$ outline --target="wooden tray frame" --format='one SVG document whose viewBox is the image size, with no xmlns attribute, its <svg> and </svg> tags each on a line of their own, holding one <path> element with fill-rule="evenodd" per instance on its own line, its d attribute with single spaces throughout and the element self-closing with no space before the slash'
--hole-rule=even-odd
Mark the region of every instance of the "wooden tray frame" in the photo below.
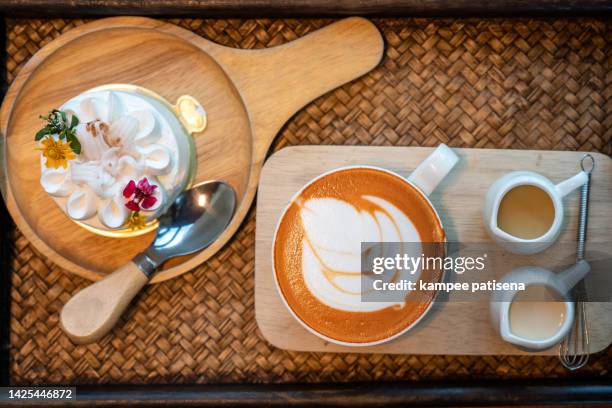
<svg viewBox="0 0 612 408">
<path fill-rule="evenodd" d="M 294 406 L 310 404 L 364 406 L 385 405 L 453 405 L 488 406 L 574 404 L 589 405 L 612 404 L 612 381 L 598 378 L 582 378 L 567 380 L 460 381 L 443 381 L 432 383 L 411 383 L 403 382 L 381 383 L 309 384 L 257 384 L 134 386 L 115 384 L 78 387 L 77 393 L 80 403 L 123 406 L 130 404 L 184 403 L 216 406 L 224 403 L 239 406 Z M 303 1 L 291 0 L 276 2 L 269 0 L 263 2 L 250 0 L 231 2 L 215 0 L 195 5 L 185 1 L 152 0 L 143 8 L 137 8 L 140 2 L 107 0 L 97 1 L 87 0 L 77 3 L 46 0 L 0 1 L 0 41 L 5 42 L 5 16 L 43 16 L 59 15 L 70 16 L 131 14 L 155 16 L 172 16 L 206 12 L 210 16 L 236 17 L 305 16 L 342 16 L 349 14 L 398 16 L 403 15 L 544 15 L 548 16 L 598 14 L 608 16 L 612 14 L 612 2 L 595 0 L 561 0 L 557 2 L 542 0 L 523 2 L 508 0 L 459 0 L 449 9 L 447 0 L 437 0 L 426 2 L 392 0 L 379 3 L 376 7 L 339 5 L 321 0 L 314 0 L 305 6 Z M 11 384 L 9 369 L 10 273 L 0 273 L 0 387 Z M 0 272 L 10 271 L 8 232 L 13 225 L 4 205 L 0 199 Z M 6 91 L 5 52 L 3 46 L 0 55 L 0 98 Z"/>
</svg>

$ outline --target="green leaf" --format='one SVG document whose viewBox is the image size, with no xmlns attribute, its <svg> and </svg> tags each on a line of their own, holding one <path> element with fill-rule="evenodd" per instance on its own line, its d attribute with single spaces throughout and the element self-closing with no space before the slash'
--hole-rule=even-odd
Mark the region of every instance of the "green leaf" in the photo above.
<svg viewBox="0 0 612 408">
<path fill-rule="evenodd" d="M 67 116 L 65 112 L 60 110 L 54 110 L 59 113 L 62 119 L 62 121 L 64 124 L 67 123 Z"/>
<path fill-rule="evenodd" d="M 71 129 L 76 127 L 79 123 L 79 120 L 77 116 L 73 114 L 71 118 L 71 122 L 70 127 Z"/>
<path fill-rule="evenodd" d="M 47 126 L 44 127 L 37 132 L 35 137 L 35 141 L 39 141 L 46 136 L 52 134 L 51 129 Z"/>
<path fill-rule="evenodd" d="M 77 155 L 81 153 L 81 145 L 79 141 L 74 132 L 66 132 L 67 138 L 67 139 L 70 143 L 70 146 L 73 151 Z"/>
</svg>

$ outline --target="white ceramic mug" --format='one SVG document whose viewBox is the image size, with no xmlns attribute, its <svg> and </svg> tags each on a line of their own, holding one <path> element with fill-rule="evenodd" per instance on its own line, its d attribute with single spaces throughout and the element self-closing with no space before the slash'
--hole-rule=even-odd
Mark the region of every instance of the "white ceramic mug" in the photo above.
<svg viewBox="0 0 612 408">
<path fill-rule="evenodd" d="M 558 237 L 562 229 L 564 211 L 563 198 L 587 181 L 587 173 L 582 171 L 566 180 L 555 185 L 547 178 L 537 173 L 529 171 L 516 171 L 504 175 L 492 184 L 486 195 L 483 216 L 484 225 L 489 235 L 508 251 L 520 254 L 534 254 L 542 251 L 551 245 Z M 523 239 L 510 234 L 498 227 L 498 212 L 502 199 L 511 189 L 525 185 L 535 186 L 547 193 L 554 205 L 554 219 L 548 231 L 536 239 Z"/>
<path fill-rule="evenodd" d="M 424 199 L 430 204 L 441 226 L 442 223 L 438 214 L 428 197 L 458 162 L 459 158 L 448 146 L 441 144 L 406 178 L 392 171 L 383 168 L 372 166 L 346 166 L 329 171 L 314 178 L 301 188 L 292 198 L 279 219 L 274 235 L 273 242 L 276 242 L 278 231 L 285 214 L 292 204 L 302 193 L 308 187 L 316 181 L 328 175 L 345 169 L 366 168 L 378 170 L 392 175 L 416 187 Z M 294 312 L 284 296 L 279 283 L 275 264 L 274 245 L 272 245 L 272 257 L 273 273 L 278 294 L 291 315 L 308 331 L 325 341 L 345 346 L 354 346 L 358 347 L 378 345 L 397 338 L 415 326 L 423 318 L 433 305 L 433 300 L 422 313 L 417 320 L 399 332 L 389 337 L 373 342 L 354 343 L 341 341 L 331 338 L 320 333 L 300 319 L 298 315 Z"/>
<path fill-rule="evenodd" d="M 568 333 L 572 326 L 575 306 L 569 294 L 570 290 L 587 275 L 591 268 L 587 261 L 581 260 L 575 265 L 560 273 L 555 273 L 539 267 L 530 266 L 517 269 L 510 272 L 502 278 L 500 282 L 517 283 L 524 283 L 526 287 L 530 285 L 542 285 L 555 292 L 563 302 L 565 306 L 565 319 L 556 333 L 548 338 L 535 340 L 522 337 L 512 331 L 510 313 L 511 305 L 518 291 L 509 291 L 494 292 L 491 298 L 490 309 L 491 319 L 495 329 L 499 332 L 502 339 L 510 343 L 533 350 L 542 350 L 547 349 L 560 342 Z"/>
</svg>

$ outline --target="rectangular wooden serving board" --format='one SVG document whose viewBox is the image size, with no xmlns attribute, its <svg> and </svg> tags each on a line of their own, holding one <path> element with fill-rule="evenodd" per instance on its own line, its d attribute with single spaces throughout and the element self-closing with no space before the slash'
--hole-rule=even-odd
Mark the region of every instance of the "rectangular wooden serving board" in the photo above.
<svg viewBox="0 0 612 408">
<path fill-rule="evenodd" d="M 437 302 L 417 326 L 393 341 L 373 347 L 346 347 L 323 341 L 303 328 L 289 313 L 278 294 L 274 281 L 271 258 L 273 236 L 278 221 L 284 209 L 296 192 L 313 178 L 329 170 L 350 165 L 371 165 L 386 168 L 406 177 L 434 149 L 418 147 L 356 147 L 334 146 L 301 146 L 282 149 L 267 160 L 260 179 L 257 206 L 255 276 L 255 297 L 256 319 L 264 337 L 273 345 L 282 349 L 304 351 L 410 354 L 477 355 L 526 355 L 534 353 L 520 349 L 503 341 L 492 327 L 489 317 L 489 303 L 482 301 L 476 302 L 454 301 L 452 292 L 446 302 Z M 460 161 L 453 171 L 430 197 L 441 216 L 449 242 L 486 242 L 490 240 L 484 229 L 481 214 L 485 194 L 490 185 L 503 174 L 516 170 L 529 170 L 541 173 L 556 183 L 578 173 L 583 152 L 477 149 L 456 148 L 455 152 L 460 156 Z M 587 242 L 612 243 L 612 159 L 603 154 L 591 153 L 596 160 L 592 179 Z M 603 351 L 612 341 L 612 303 L 592 302 L 587 304 L 591 352 Z M 565 227 L 558 241 L 567 243 L 575 241 L 577 232 L 578 190 L 566 198 Z M 557 346 L 539 353 L 553 355 L 557 353 Z"/>
</svg>

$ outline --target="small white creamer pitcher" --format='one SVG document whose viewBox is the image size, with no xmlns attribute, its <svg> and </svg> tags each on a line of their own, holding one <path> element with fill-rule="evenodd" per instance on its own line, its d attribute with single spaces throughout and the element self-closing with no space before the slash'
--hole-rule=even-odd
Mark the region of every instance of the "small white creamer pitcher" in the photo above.
<svg viewBox="0 0 612 408">
<path fill-rule="evenodd" d="M 587 261 L 582 260 L 561 273 L 554 273 L 541 267 L 529 266 L 513 270 L 502 278 L 502 282 L 517 283 L 524 283 L 526 288 L 530 285 L 541 285 L 556 293 L 565 306 L 565 314 L 563 322 L 555 333 L 547 338 L 534 339 L 521 336 L 513 331 L 511 319 L 511 305 L 519 291 L 512 291 L 494 292 L 491 298 L 490 308 L 491 320 L 495 328 L 499 333 L 503 340 L 513 344 L 533 350 L 542 350 L 547 349 L 560 342 L 568 333 L 572 326 L 574 315 L 574 303 L 569 294 L 570 290 L 589 273 L 591 268 Z"/>
<path fill-rule="evenodd" d="M 493 183 L 486 194 L 483 215 L 484 226 L 489 235 L 499 243 L 505 249 L 516 254 L 532 254 L 540 252 L 549 247 L 558 237 L 561 231 L 564 213 L 563 198 L 571 192 L 585 183 L 588 177 L 586 172 L 582 171 L 570 178 L 555 185 L 547 178 L 537 173 L 529 171 L 514 171 L 503 176 Z M 498 212 L 503 198 L 512 189 L 520 186 L 534 186 L 548 194 L 554 207 L 554 220 L 546 233 L 534 239 L 525 239 L 512 235 L 498 227 Z"/>
</svg>

